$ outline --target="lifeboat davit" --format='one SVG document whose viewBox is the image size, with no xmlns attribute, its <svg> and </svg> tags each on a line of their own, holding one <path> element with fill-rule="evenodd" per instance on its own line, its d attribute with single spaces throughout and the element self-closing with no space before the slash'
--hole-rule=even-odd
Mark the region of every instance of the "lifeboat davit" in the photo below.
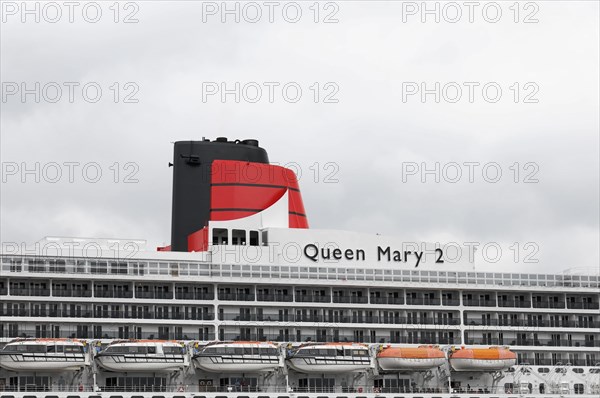
<svg viewBox="0 0 600 398">
<path fill-rule="evenodd" d="M 278 348 L 275 344 L 268 342 L 231 342 L 227 343 L 219 343 L 211 344 L 200 349 L 193 357 L 196 367 L 211 372 L 239 372 L 244 373 L 259 372 L 267 372 L 275 370 L 282 366 Z"/>
<path fill-rule="evenodd" d="M 169 372 L 181 369 L 189 365 L 185 347 L 182 343 L 174 341 L 156 340 L 120 340 L 110 344 L 96 355 L 96 359 L 100 365 L 107 370 L 120 372 L 135 371 Z"/>
<path fill-rule="evenodd" d="M 424 346 L 416 347 L 393 347 L 389 346 L 381 350 L 377 355 L 377 360 L 380 368 L 385 371 L 418 370 L 430 369 L 438 367 L 444 364 L 446 360 L 444 352 L 436 347 Z"/>
<path fill-rule="evenodd" d="M 326 343 L 322 344 L 310 344 L 301 346 L 289 353 L 287 359 L 291 367 L 296 370 L 305 373 L 337 373 L 356 372 L 363 371 L 371 367 L 371 360 L 367 346 L 362 344 L 352 343 Z"/>
<path fill-rule="evenodd" d="M 490 347 L 488 348 L 463 348 L 451 351 L 449 355 L 449 361 L 452 368 L 456 371 L 496 371 L 505 370 L 516 364 L 517 355 L 506 348 L 496 347 Z"/>
<path fill-rule="evenodd" d="M 0 367 L 10 370 L 15 371 L 27 370 L 32 371 L 52 371 L 77 370 L 85 366 L 89 365 L 89 358 L 85 351 L 83 342 L 77 340 L 65 339 L 42 339 L 18 339 L 8 342 L 0 352 Z"/>
</svg>

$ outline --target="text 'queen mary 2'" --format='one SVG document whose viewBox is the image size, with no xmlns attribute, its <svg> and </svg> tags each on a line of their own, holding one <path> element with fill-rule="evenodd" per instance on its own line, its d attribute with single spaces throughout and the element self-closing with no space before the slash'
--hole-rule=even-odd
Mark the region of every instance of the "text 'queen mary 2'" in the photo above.
<svg viewBox="0 0 600 398">
<path fill-rule="evenodd" d="M 3 245 L 0 279 L 0 398 L 124 398 L 133 397 L 278 398 L 440 397 L 568 396 L 597 397 L 600 392 L 599 276 L 593 275 L 483 272 L 444 263 L 442 251 L 411 247 L 392 237 L 341 231 L 310 229 L 297 178 L 291 170 L 270 164 L 266 151 L 255 140 L 229 140 L 175 142 L 171 246 L 145 252 L 144 241 L 105 239 L 47 238 L 28 248 Z"/>
</svg>

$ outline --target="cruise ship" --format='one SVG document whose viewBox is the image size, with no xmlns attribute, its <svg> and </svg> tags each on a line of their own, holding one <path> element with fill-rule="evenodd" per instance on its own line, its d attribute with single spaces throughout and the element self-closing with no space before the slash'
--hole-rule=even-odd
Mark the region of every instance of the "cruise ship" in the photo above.
<svg viewBox="0 0 600 398">
<path fill-rule="evenodd" d="M 598 396 L 600 392 L 599 276 L 579 273 L 539 274 L 476 270 L 471 264 L 449 263 L 442 248 L 375 234 L 310 228 L 296 174 L 289 169 L 269 163 L 267 152 L 254 139 L 232 141 L 222 137 L 215 140 L 181 141 L 174 143 L 171 245 L 148 251 L 143 240 L 48 237 L 32 245 L 2 245 L 0 282 L 0 398 L 444 398 Z"/>
</svg>

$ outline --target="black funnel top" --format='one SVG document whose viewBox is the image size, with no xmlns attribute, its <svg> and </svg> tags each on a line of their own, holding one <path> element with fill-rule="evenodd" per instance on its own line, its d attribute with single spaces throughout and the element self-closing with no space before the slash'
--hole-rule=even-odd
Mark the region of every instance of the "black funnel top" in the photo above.
<svg viewBox="0 0 600 398">
<path fill-rule="evenodd" d="M 224 137 L 220 137 L 213 141 L 208 140 L 200 141 L 179 141 L 174 143 L 173 174 L 172 223 L 171 244 L 171 251 L 188 251 L 187 241 L 188 235 L 201 229 L 207 225 L 210 218 L 211 165 L 214 160 L 236 160 L 269 164 L 267 151 L 258 146 L 258 141 L 253 139 L 229 141 Z"/>
</svg>

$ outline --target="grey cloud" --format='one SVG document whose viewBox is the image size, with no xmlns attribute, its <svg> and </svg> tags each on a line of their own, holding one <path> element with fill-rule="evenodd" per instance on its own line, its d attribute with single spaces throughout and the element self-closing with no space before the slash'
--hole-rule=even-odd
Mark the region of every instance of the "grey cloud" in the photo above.
<svg viewBox="0 0 600 398">
<path fill-rule="evenodd" d="M 508 247 L 513 242 L 535 241 L 540 245 L 540 263 L 526 266 L 532 270 L 560 271 L 569 267 L 598 267 L 599 214 L 598 81 L 598 4 L 590 1 L 573 4 L 544 2 L 539 24 L 513 24 L 509 19 L 497 24 L 402 23 L 398 8 L 391 3 L 342 2 L 338 24 L 239 23 L 202 23 L 199 5 L 187 2 L 142 2 L 138 24 L 31 24 L 7 23 L 2 25 L 2 81 L 94 81 L 102 85 L 105 97 L 98 103 L 21 103 L 12 99 L 2 105 L 0 154 L 3 162 L 99 162 L 107 173 L 110 164 L 132 162 L 139 165 L 139 184 L 113 183 L 107 178 L 98 183 L 21 183 L 12 179 L 1 186 L 2 241 L 34 241 L 45 235 L 119 236 L 147 238 L 151 246 L 168 243 L 170 232 L 170 161 L 172 141 L 207 137 L 258 138 L 274 162 L 296 162 L 302 166 L 301 187 L 312 227 L 346 229 L 395 235 L 401 239 L 497 241 Z M 539 164 L 539 184 L 513 184 L 507 174 L 499 183 L 421 183 L 416 176 L 402 183 L 402 162 L 471 162 L 498 162 L 505 169 L 515 162 Z M 201 85 L 205 82 L 296 81 L 304 88 L 303 100 L 293 105 L 279 99 L 273 103 L 202 102 Z M 402 82 L 498 82 L 504 90 L 502 101 L 493 105 L 478 98 L 474 103 L 420 102 L 417 96 L 402 103 Z M 140 87 L 138 104 L 112 103 L 108 87 L 114 82 L 134 81 Z M 340 87 L 337 104 L 313 104 L 309 85 L 332 81 Z M 509 87 L 514 83 L 537 82 L 539 104 L 513 103 Z M 316 182 L 310 166 L 334 161 L 339 167 L 336 183 Z M 522 270 L 522 264 L 505 264 L 506 269 Z M 494 269 L 494 264 L 481 264 L 483 268 Z"/>
</svg>

